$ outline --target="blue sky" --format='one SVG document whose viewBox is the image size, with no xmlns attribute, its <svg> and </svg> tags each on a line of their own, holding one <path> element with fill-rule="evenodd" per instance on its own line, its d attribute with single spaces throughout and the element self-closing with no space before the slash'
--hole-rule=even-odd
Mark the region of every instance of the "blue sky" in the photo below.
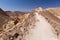
<svg viewBox="0 0 60 40">
<path fill-rule="evenodd" d="M 1 8 L 6 11 L 9 10 L 14 11 L 18 10 L 16 11 L 30 11 L 35 8 L 42 7 L 42 8 L 55 7 L 60 7 L 60 0 L 0 0 L 0 8 Z"/>
</svg>

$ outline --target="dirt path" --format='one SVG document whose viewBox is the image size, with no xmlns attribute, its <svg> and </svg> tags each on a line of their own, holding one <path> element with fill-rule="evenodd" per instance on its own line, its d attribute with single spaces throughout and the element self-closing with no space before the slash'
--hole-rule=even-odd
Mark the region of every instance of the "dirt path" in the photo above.
<svg viewBox="0 0 60 40">
<path fill-rule="evenodd" d="M 34 13 L 36 14 L 35 18 L 36 16 L 36 20 L 38 20 L 35 25 L 35 28 L 30 30 L 30 31 L 29 35 L 26 36 L 26 40 L 59 40 L 55 34 L 54 34 L 52 30 L 54 30 L 51 25 L 47 22 L 43 16 L 39 15 L 37 14 L 39 13 Z"/>
</svg>

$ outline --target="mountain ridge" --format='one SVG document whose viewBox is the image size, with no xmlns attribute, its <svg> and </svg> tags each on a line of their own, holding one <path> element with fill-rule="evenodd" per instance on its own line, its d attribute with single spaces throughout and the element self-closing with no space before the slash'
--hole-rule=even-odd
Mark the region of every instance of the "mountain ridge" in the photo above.
<svg viewBox="0 0 60 40">
<path fill-rule="evenodd" d="M 15 40 L 16 39 L 17 40 L 21 39 L 21 40 L 24 40 L 25 37 L 22 36 L 25 36 L 25 33 L 27 33 L 27 35 L 30 29 L 34 29 L 34 27 L 37 27 L 35 25 L 36 22 L 38 22 L 39 20 L 36 20 L 36 16 L 37 14 L 36 13 L 38 13 L 38 15 L 43 16 L 45 19 L 43 21 L 46 19 L 50 25 L 53 27 L 53 29 L 55 30 L 55 32 L 53 31 L 54 34 L 57 35 L 57 36 L 60 39 L 60 19 L 57 16 L 60 16 L 60 9 L 59 8 L 47 8 L 47 9 L 44 9 L 40 7 L 33 10 L 32 12 L 20 12 L 20 11 L 15 11 L 13 12 L 13 11 L 4 11 L 1 8 L 0 10 L 2 10 L 2 13 L 0 13 L 0 15 L 1 17 L 0 18 L 1 18 L 0 20 L 2 20 L 2 22 L 0 21 L 0 23 L 2 23 L 2 28 L 1 29 L 2 31 L 0 32 L 0 38 L 1 40 L 5 40 L 6 39 L 7 40 L 8 39 L 8 40 Z M 15 38 L 16 35 L 18 35 L 18 37 L 17 38 Z M 5 20 L 7 20 L 7 22 L 4 22 Z M 42 17 L 40 18 L 41 20 L 42 21 Z M 3 19 L 2 17 L 4 17 Z M 37 17 L 37 19 L 39 18 Z M 19 36 L 21 36 L 21 38 Z M 57 10 L 57 13 L 56 10 Z M 53 10 L 51 11 L 51 10 Z M 5 23 L 3 24 L 3 23 Z M 3 36 L 1 37 L 1 36 Z M 48 9 L 48 10 L 47 9 Z M 58 14 L 57 14 L 58 13 Z M 42 22 L 43 23 L 43 22 Z M 14 32 L 14 33 L 13 33 Z M 12 39 L 11 39 L 12 38 Z"/>
</svg>

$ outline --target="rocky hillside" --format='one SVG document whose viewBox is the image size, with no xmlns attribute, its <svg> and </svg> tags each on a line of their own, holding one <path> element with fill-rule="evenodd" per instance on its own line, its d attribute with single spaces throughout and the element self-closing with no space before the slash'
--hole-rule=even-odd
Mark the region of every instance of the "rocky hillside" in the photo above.
<svg viewBox="0 0 60 40">
<path fill-rule="evenodd" d="M 48 28 L 50 27 L 53 28 L 54 31 L 53 32 L 51 32 L 52 29 L 50 29 L 49 33 L 57 35 L 57 39 L 56 40 L 60 39 L 60 8 L 47 8 L 47 9 L 43 9 L 43 8 L 37 8 L 33 10 L 32 12 L 20 12 L 20 11 L 15 11 L 15 12 L 12 12 L 12 11 L 3 11 L 2 9 L 0 9 L 0 40 L 38 40 L 33 38 L 39 38 L 39 37 L 42 37 L 40 36 L 38 37 L 37 34 L 41 35 L 39 33 L 41 33 L 41 31 L 38 30 L 37 28 L 40 28 L 40 30 L 45 30 L 43 28 L 47 28 L 47 30 L 49 30 Z M 33 34 L 33 36 L 32 39 L 31 39 L 31 37 L 29 36 L 26 37 L 27 34 L 29 34 L 30 35 L 31 34 L 31 31 L 30 30 L 32 30 L 32 34 Z M 42 31 L 42 33 L 44 33 L 44 31 Z M 53 37 L 53 38 L 56 38 L 56 37 Z M 38 16 L 36 16 L 38 14 Z M 37 25 L 39 25 L 38 27 Z M 45 25 L 45 27 L 43 25 Z M 40 27 L 42 27 L 41 29 Z M 36 32 L 35 30 L 37 30 Z M 36 34 L 34 34 L 35 32 Z M 41 40 L 40 38 L 39 40 Z M 49 40 L 51 40 L 50 38 Z M 41 23 L 40 23 L 41 20 Z M 46 25 L 45 25 L 46 22 Z M 48 40 L 48 39 L 45 39 Z M 36 13 L 38 13 L 36 14 Z M 39 15 L 41 15 L 39 16 Z M 43 24 L 41 25 L 41 24 Z M 52 25 L 50 26 L 50 25 Z M 48 26 L 46 27 L 46 26 Z M 35 37 L 34 36 L 35 35 Z M 46 37 L 47 38 L 47 36 Z M 55 40 L 53 39 L 53 40 Z M 39 16 L 39 17 L 38 16 Z M 40 16 L 41 16 L 41 17 Z M 43 17 L 42 16 L 43 16 Z M 40 18 L 40 19 L 39 18 Z M 37 20 L 36 20 L 37 19 Z M 39 19 L 39 20 L 38 19 Z M 37 23 L 36 22 L 37 22 Z M 44 23 L 44 24 L 43 23 Z M 36 28 L 35 27 L 36 27 Z M 34 31 L 33 30 L 34 30 Z M 30 33 L 29 33 L 30 32 Z M 43 35 L 43 34 L 42 34 Z M 32 35 L 31 35 L 32 36 Z M 54 36 L 54 35 L 53 35 Z M 37 37 L 36 36 L 37 36 Z M 43 36 L 44 37 L 44 36 Z M 26 38 L 26 39 L 25 38 Z M 43 38 L 44 39 L 44 38 Z"/>
<path fill-rule="evenodd" d="M 0 31 L 2 31 L 2 26 L 6 23 L 7 23 L 10 18 L 9 17 L 0 7 Z"/>
</svg>

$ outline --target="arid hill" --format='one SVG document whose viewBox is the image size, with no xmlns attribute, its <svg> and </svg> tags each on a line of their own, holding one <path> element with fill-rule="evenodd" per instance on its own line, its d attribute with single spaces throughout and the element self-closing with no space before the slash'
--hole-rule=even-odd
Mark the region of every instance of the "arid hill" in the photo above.
<svg viewBox="0 0 60 40">
<path fill-rule="evenodd" d="M 54 31 L 52 30 L 53 32 L 52 32 L 53 34 L 57 35 L 58 39 L 60 39 L 60 18 L 59 17 L 60 17 L 60 8 L 47 8 L 47 9 L 40 8 L 40 7 L 33 10 L 32 12 L 20 12 L 20 11 L 15 11 L 13 12 L 13 11 L 4 11 L 2 9 L 0 9 L 0 40 L 28 40 L 29 39 L 30 40 L 30 39 L 33 40 L 34 37 L 34 34 L 32 39 L 28 35 L 29 38 L 26 38 L 26 35 L 29 34 L 29 30 L 32 29 L 32 33 L 36 33 L 35 37 L 37 35 L 37 33 L 39 33 L 37 28 L 37 33 L 36 33 L 36 31 L 33 32 L 33 30 L 35 30 L 34 27 L 38 28 L 38 25 L 41 25 L 40 27 L 45 25 L 41 25 L 41 24 L 39 24 L 40 23 L 40 20 L 42 21 L 41 23 L 43 24 L 45 21 L 44 21 L 46 19 L 48 22 L 45 23 L 48 23 L 46 24 L 47 27 L 49 26 L 49 24 L 52 26 L 52 28 L 54 29 Z M 40 16 L 43 16 L 43 17 L 40 17 Z M 38 22 L 38 24 L 35 23 Z M 42 30 L 41 27 L 40 30 Z M 38 14 L 38 16 L 36 16 Z M 39 20 L 37 20 L 38 18 Z M 36 14 L 36 13 L 38 13 Z M 41 15 L 39 16 L 39 15 Z M 45 17 L 43 18 L 43 17 Z M 48 24 L 48 26 L 47 25 Z M 39 18 L 40 18 L 40 19 Z M 45 18 L 45 19 L 44 19 Z M 44 20 L 43 19 L 44 19 Z M 42 20 L 43 20 L 43 21 Z M 43 22 L 44 21 L 44 22 Z M 45 27 L 44 27 L 45 28 Z M 39 34 L 40 35 L 40 34 Z M 37 38 L 37 37 L 36 37 Z M 39 37 L 38 37 L 39 38 Z M 26 39 L 25 39 L 26 38 Z M 36 40 L 36 39 L 35 39 Z"/>
<path fill-rule="evenodd" d="M 51 13 L 57 16 L 60 16 L 60 8 L 47 8 L 46 10 L 50 11 Z"/>
</svg>

